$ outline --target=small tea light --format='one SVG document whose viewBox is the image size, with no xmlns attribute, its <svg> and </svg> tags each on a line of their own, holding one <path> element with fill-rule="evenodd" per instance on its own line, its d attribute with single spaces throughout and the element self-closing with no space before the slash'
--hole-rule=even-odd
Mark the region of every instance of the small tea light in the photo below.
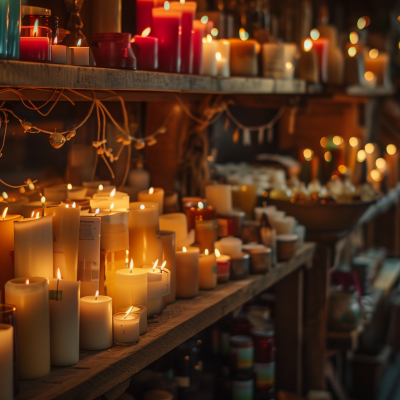
<svg viewBox="0 0 400 400">
<path fill-rule="evenodd" d="M 135 314 L 131 314 L 130 312 L 133 307 L 132 305 L 125 313 L 117 313 L 113 315 L 113 342 L 118 345 L 126 345 L 124 346 L 135 344 L 139 341 L 140 337 L 140 316 Z"/>
<path fill-rule="evenodd" d="M 147 307 L 142 305 L 138 305 L 132 306 L 128 305 L 124 305 L 117 308 L 118 313 L 114 315 L 121 314 L 126 314 L 129 309 L 129 314 L 136 315 L 139 317 L 139 334 L 142 335 L 146 333 L 147 333 Z"/>
</svg>

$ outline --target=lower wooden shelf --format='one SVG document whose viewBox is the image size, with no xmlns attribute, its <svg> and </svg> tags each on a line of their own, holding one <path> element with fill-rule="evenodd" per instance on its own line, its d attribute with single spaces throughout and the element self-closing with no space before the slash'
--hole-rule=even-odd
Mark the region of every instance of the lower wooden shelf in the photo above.
<svg viewBox="0 0 400 400">
<path fill-rule="evenodd" d="M 180 344 L 266 289 L 270 287 L 303 265 L 311 263 L 315 250 L 315 243 L 306 243 L 296 253 L 295 257 L 288 262 L 279 264 L 270 272 L 265 275 L 254 275 L 243 281 L 235 281 L 222 285 L 211 291 L 202 291 L 198 297 L 190 300 L 180 300 L 168 306 L 161 315 L 148 321 L 148 333 L 142 336 L 138 344 L 130 347 L 115 346 L 108 350 L 98 352 L 92 351 L 81 351 L 79 363 L 71 367 L 63 368 L 52 368 L 51 374 L 42 379 L 31 381 L 24 381 L 20 383 L 20 393 L 15 399 L 41 399 L 94 399 L 122 382 Z"/>
</svg>

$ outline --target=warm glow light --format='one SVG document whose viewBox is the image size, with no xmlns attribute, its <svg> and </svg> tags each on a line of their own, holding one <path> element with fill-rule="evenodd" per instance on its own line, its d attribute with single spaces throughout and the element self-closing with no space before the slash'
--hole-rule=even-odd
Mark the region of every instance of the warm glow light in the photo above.
<svg viewBox="0 0 400 400">
<path fill-rule="evenodd" d="M 397 149 L 395 145 L 391 144 L 389 144 L 386 148 L 387 153 L 390 155 L 395 155 L 397 151 Z"/>
<path fill-rule="evenodd" d="M 291 70 L 293 68 L 293 64 L 290 62 L 286 62 L 286 69 Z"/>
<path fill-rule="evenodd" d="M 100 209 L 98 207 L 95 211 L 95 216 L 96 216 L 100 213 Z"/>
<path fill-rule="evenodd" d="M 8 210 L 8 207 L 6 207 L 3 212 L 2 215 L 2 219 L 5 220 Z"/>
<path fill-rule="evenodd" d="M 126 312 L 124 318 L 125 320 L 126 318 L 130 313 L 133 308 L 133 306 L 131 306 Z M 185 0 L 182 1 L 184 2 Z"/>
<path fill-rule="evenodd" d="M 41 202 L 43 206 L 46 201 L 46 199 L 43 195 L 41 198 Z"/>
<path fill-rule="evenodd" d="M 164 261 L 161 266 L 160 268 L 161 272 L 162 272 L 166 265 L 166 261 Z"/>
<path fill-rule="evenodd" d="M 320 37 L 320 32 L 316 29 L 312 29 L 310 33 L 311 38 L 314 40 L 318 40 Z"/>
<path fill-rule="evenodd" d="M 133 259 L 131 259 L 130 264 L 130 272 L 131 274 L 134 267 L 134 264 Z"/>
<path fill-rule="evenodd" d="M 103 191 L 104 187 L 101 183 L 98 187 L 99 192 L 100 191 Z"/>
<path fill-rule="evenodd" d="M 26 279 L 25 284 L 28 285 L 30 284 L 29 279 Z"/>
<path fill-rule="evenodd" d="M 206 24 L 207 23 L 209 19 L 208 16 L 205 15 L 200 18 L 202 19 L 200 19 L 203 24 Z"/>
<path fill-rule="evenodd" d="M 112 211 L 114 208 L 114 203 L 111 203 L 110 207 L 110 211 Z"/>
<path fill-rule="evenodd" d="M 321 147 L 326 148 L 328 143 L 327 139 L 328 138 L 325 137 L 321 138 L 320 143 Z"/>
<path fill-rule="evenodd" d="M 215 253 L 216 257 L 220 257 L 221 254 L 220 253 L 218 249 L 215 249 Z"/>
<path fill-rule="evenodd" d="M 376 49 L 371 49 L 369 52 L 369 57 L 372 59 L 376 59 L 379 55 L 379 51 Z"/>
<path fill-rule="evenodd" d="M 306 149 L 303 151 L 303 155 L 306 160 L 309 161 L 313 158 L 314 152 L 310 149 Z"/>
<path fill-rule="evenodd" d="M 69 204 L 66 204 L 65 208 L 69 208 Z"/>
<path fill-rule="evenodd" d="M 5 192 L 4 193 L 3 191 L 2 196 L 6 201 L 8 198 L 8 194 Z"/>
<path fill-rule="evenodd" d="M 215 56 L 216 60 L 221 60 L 222 57 L 220 52 L 216 52 Z"/>
<path fill-rule="evenodd" d="M 144 29 L 141 35 L 142 37 L 146 37 L 149 36 L 150 32 L 151 32 L 151 28 L 149 27 L 145 29 Z"/>
<path fill-rule="evenodd" d="M 245 192 L 246 192 L 248 188 L 247 187 L 246 185 L 243 185 L 241 188 L 242 191 Z"/>
<path fill-rule="evenodd" d="M 184 252 L 188 252 L 187 251 L 186 247 L 183 247 L 182 251 Z"/>
<path fill-rule="evenodd" d="M 212 41 L 212 36 L 209 34 L 208 33 L 206 39 L 208 43 L 211 43 Z"/>
<path fill-rule="evenodd" d="M 375 181 L 379 181 L 381 178 L 381 174 L 378 170 L 374 169 L 375 170 L 372 170 L 370 174 L 371 178 Z"/>
<path fill-rule="evenodd" d="M 97 290 L 95 296 L 95 300 L 97 300 L 99 294 L 99 290 Z"/>
<path fill-rule="evenodd" d="M 74 202 L 72 206 L 72 208 L 76 208 L 76 203 Z"/>
<path fill-rule="evenodd" d="M 34 210 L 31 215 L 31 217 L 32 219 L 35 215 Z"/>
<path fill-rule="evenodd" d="M 204 208 L 204 204 L 202 202 L 198 202 L 198 207 L 199 209 L 203 209 Z"/>
<path fill-rule="evenodd" d="M 79 39 L 77 43 L 77 47 L 80 47 L 82 42 L 82 39 Z"/>
<path fill-rule="evenodd" d="M 153 267 L 153 272 L 154 272 L 158 264 L 158 259 L 157 259 L 154 264 Z"/>
<path fill-rule="evenodd" d="M 357 161 L 360 162 L 364 162 L 366 158 L 366 154 L 365 150 L 359 150 L 357 154 Z"/>
<path fill-rule="evenodd" d="M 386 169 L 386 162 L 384 158 L 378 158 L 376 161 L 376 165 L 377 169 L 381 171 L 385 171 Z"/>
<path fill-rule="evenodd" d="M 375 76 L 373 72 L 369 71 L 365 72 L 364 76 L 366 80 L 370 82 L 373 81 L 373 80 Z"/>
<path fill-rule="evenodd" d="M 335 144 L 337 146 L 341 145 L 343 142 L 343 138 L 339 136 L 334 136 L 332 142 L 333 140 L 333 144 Z"/>
<path fill-rule="evenodd" d="M 209 250 L 207 249 L 206 248 L 204 253 L 206 257 L 207 256 L 209 255 Z"/>
<path fill-rule="evenodd" d="M 239 36 L 241 40 L 245 41 L 249 39 L 249 34 L 244 28 L 240 28 L 239 32 Z"/>
<path fill-rule="evenodd" d="M 342 174 L 345 174 L 347 170 L 347 167 L 345 165 L 341 165 L 338 167 L 338 171 Z"/>
<path fill-rule="evenodd" d="M 306 52 L 310 51 L 313 47 L 313 43 L 311 39 L 306 39 L 304 42 L 304 49 Z"/>
<path fill-rule="evenodd" d="M 40 214 L 38 211 L 36 214 L 36 219 L 39 219 L 40 215 Z"/>
<path fill-rule="evenodd" d="M 180 4 L 185 4 L 185 0 L 180 0 Z"/>
<path fill-rule="evenodd" d="M 154 192 L 154 187 L 151 187 L 149 190 L 149 194 L 153 194 Z"/>
<path fill-rule="evenodd" d="M 352 137 L 349 139 L 349 143 L 351 147 L 355 147 L 357 146 L 359 142 L 358 138 L 354 137 Z"/>
<path fill-rule="evenodd" d="M 170 6 L 169 1 L 165 1 L 164 4 L 164 8 L 165 10 L 169 10 L 170 8 Z"/>
<path fill-rule="evenodd" d="M 350 47 L 348 50 L 348 54 L 350 57 L 354 57 L 357 53 L 357 49 L 354 47 Z"/>
<path fill-rule="evenodd" d="M 366 27 L 367 23 L 366 19 L 363 17 L 362 17 L 357 21 L 357 25 L 358 29 L 362 30 L 363 29 Z"/>
<path fill-rule="evenodd" d="M 212 28 L 211 31 L 211 35 L 215 37 L 218 36 L 219 32 L 217 28 Z"/>
<path fill-rule="evenodd" d="M 324 155 L 324 157 L 325 161 L 330 162 L 332 159 L 332 155 L 330 151 L 327 151 Z"/>
<path fill-rule="evenodd" d="M 354 45 L 358 43 L 359 41 L 359 36 L 357 32 L 351 32 L 349 36 L 350 43 Z"/>
<path fill-rule="evenodd" d="M 371 143 L 369 143 L 365 145 L 365 152 L 368 154 L 372 154 L 374 152 L 375 148 L 373 144 Z"/>
<path fill-rule="evenodd" d="M 72 189 L 72 184 L 69 183 L 67 186 L 67 189 L 70 190 Z"/>
<path fill-rule="evenodd" d="M 28 186 L 30 190 L 34 190 L 35 188 L 34 184 L 32 182 L 28 184 Z"/>
<path fill-rule="evenodd" d="M 111 191 L 110 196 L 110 197 L 114 197 L 116 193 L 116 189 L 115 188 Z"/>
<path fill-rule="evenodd" d="M 58 269 L 57 272 L 57 279 L 60 279 L 58 280 L 62 279 L 59 267 Z"/>
<path fill-rule="evenodd" d="M 140 205 L 140 209 L 145 209 L 145 207 L 142 203 L 142 205 Z"/>
</svg>

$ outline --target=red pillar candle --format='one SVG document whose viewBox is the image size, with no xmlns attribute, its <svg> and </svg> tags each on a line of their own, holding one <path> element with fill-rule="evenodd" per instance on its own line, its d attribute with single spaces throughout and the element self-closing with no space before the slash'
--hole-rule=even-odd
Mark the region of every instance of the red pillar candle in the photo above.
<svg viewBox="0 0 400 400">
<path fill-rule="evenodd" d="M 193 36 L 194 18 L 196 11 L 197 7 L 197 3 L 193 1 L 187 1 L 182 4 L 177 1 L 175 1 L 170 3 L 171 10 L 174 11 L 182 12 L 181 25 L 181 69 L 181 73 L 189 74 L 193 74 Z"/>
<path fill-rule="evenodd" d="M 136 56 L 137 60 L 137 69 L 141 70 L 145 70 L 152 71 L 157 70 L 158 66 L 158 39 L 153 37 L 135 35 L 132 41 L 136 43 L 139 47 L 139 51 Z"/>
<path fill-rule="evenodd" d="M 46 27 L 30 26 L 25 26 L 21 28 L 20 47 L 20 60 L 27 61 L 51 61 L 51 42 L 52 34 L 51 29 Z"/>
<path fill-rule="evenodd" d="M 325 38 L 321 38 L 318 30 L 313 29 L 310 34 L 313 41 L 313 45 L 312 49 L 316 52 L 319 68 L 321 82 L 327 82 L 328 76 L 328 60 L 329 44 L 329 40 Z"/>
<path fill-rule="evenodd" d="M 193 29 L 194 29 L 193 38 L 193 74 L 202 75 L 202 67 L 203 53 L 202 49 L 203 49 L 202 39 L 207 36 L 205 35 L 206 25 L 199 20 L 194 20 Z"/>
<path fill-rule="evenodd" d="M 153 24 L 153 36 L 158 38 L 159 48 L 159 63 L 158 61 L 159 71 L 180 73 L 181 67 L 180 39 L 181 31 L 181 12 L 169 10 L 162 8 L 152 8 Z"/>
<path fill-rule="evenodd" d="M 189 208 L 186 208 L 185 211 L 187 216 L 188 226 L 188 231 L 195 229 L 195 221 L 208 220 L 216 219 L 216 214 L 215 209 L 211 206 L 207 206 L 203 204 L 205 203 L 199 202 L 197 205 Z"/>
<path fill-rule="evenodd" d="M 159 7 L 163 6 L 164 2 L 163 0 L 136 0 L 136 32 L 140 35 L 147 28 L 152 28 L 152 9 L 155 7 Z"/>
</svg>

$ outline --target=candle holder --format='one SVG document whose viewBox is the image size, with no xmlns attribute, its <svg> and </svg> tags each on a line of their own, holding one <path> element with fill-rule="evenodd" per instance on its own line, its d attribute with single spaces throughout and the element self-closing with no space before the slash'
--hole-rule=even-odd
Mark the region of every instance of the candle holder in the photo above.
<svg viewBox="0 0 400 400">
<path fill-rule="evenodd" d="M 123 305 L 117 308 L 117 313 L 126 313 L 130 309 L 129 314 L 134 314 L 139 316 L 140 318 L 139 327 L 139 331 L 140 335 L 147 333 L 147 307 L 142 305 L 134 305 L 132 308 L 132 305 Z"/>
<path fill-rule="evenodd" d="M 113 315 L 113 340 L 114 344 L 122 346 L 129 346 L 138 343 L 140 339 L 139 329 L 140 321 L 140 316 L 138 315 L 126 312 L 127 313 L 117 313 Z"/>
<path fill-rule="evenodd" d="M 67 25 L 67 28 L 70 32 L 63 41 L 63 44 L 70 47 L 74 47 L 79 46 L 84 47 L 88 47 L 88 43 L 86 38 L 82 31 L 83 25 L 80 15 L 80 11 L 82 7 L 84 0 L 64 0 L 67 10 L 70 14 Z"/>
<path fill-rule="evenodd" d="M 27 61 L 39 61 L 43 62 L 47 61 L 51 61 L 51 54 L 52 32 L 50 28 L 37 26 L 21 26 L 20 51 L 20 60 Z"/>
</svg>

